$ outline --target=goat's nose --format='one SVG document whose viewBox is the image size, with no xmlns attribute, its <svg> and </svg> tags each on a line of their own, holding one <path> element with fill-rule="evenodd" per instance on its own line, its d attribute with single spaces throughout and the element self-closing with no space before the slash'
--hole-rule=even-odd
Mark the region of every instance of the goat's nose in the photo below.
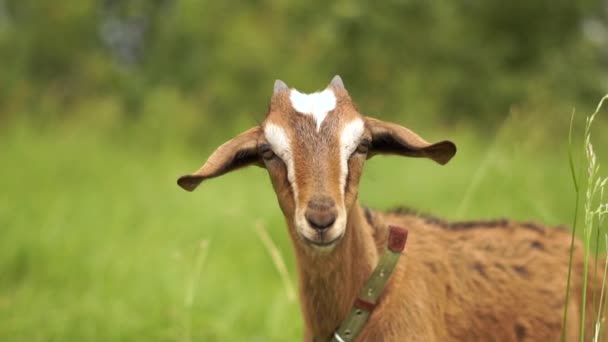
<svg viewBox="0 0 608 342">
<path fill-rule="evenodd" d="M 332 226 L 336 219 L 336 215 L 335 202 L 331 198 L 327 197 L 321 197 L 317 198 L 313 198 L 308 202 L 307 209 L 304 215 L 311 227 L 319 231 L 323 231 Z"/>
<path fill-rule="evenodd" d="M 336 219 L 336 214 L 333 212 L 311 212 L 313 213 L 307 211 L 305 214 L 306 219 L 312 228 L 319 231 L 323 231 L 332 226 Z"/>
</svg>

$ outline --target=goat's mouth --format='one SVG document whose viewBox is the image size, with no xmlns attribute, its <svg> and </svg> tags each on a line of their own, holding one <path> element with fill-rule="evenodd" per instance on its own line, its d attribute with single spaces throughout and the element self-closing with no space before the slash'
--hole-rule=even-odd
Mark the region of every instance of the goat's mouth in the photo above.
<svg viewBox="0 0 608 342">
<path fill-rule="evenodd" d="M 303 238 L 308 245 L 314 248 L 326 249 L 330 249 L 334 247 L 342 238 L 343 234 L 337 236 L 332 238 L 328 238 L 327 236 L 320 234 L 316 234 L 312 238 L 302 234 Z"/>
</svg>

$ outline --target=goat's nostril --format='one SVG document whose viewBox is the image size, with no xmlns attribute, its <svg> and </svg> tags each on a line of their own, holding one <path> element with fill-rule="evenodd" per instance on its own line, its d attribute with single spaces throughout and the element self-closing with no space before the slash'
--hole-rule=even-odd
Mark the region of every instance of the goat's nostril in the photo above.
<svg viewBox="0 0 608 342">
<path fill-rule="evenodd" d="M 316 230 L 322 231 L 327 229 L 332 226 L 336 219 L 335 213 L 331 212 L 306 212 L 305 217 L 310 226 Z"/>
</svg>

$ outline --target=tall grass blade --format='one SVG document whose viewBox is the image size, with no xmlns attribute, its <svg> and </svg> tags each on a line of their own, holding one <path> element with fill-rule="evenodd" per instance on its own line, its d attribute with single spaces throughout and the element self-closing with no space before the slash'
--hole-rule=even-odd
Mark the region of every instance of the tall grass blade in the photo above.
<svg viewBox="0 0 608 342">
<path fill-rule="evenodd" d="M 562 328 L 561 341 L 564 342 L 565 340 L 569 302 L 571 283 L 572 264 L 573 260 L 574 244 L 576 233 L 576 228 L 578 219 L 579 203 L 580 194 L 579 193 L 578 179 L 576 175 L 573 153 L 572 140 L 573 122 L 574 124 L 575 111 L 573 110 L 569 129 L 568 142 L 568 157 L 570 169 L 575 190 L 575 206 L 574 211 L 571 238 L 569 260 L 569 268 L 567 277 L 567 281 L 565 301 L 565 306 L 563 315 Z"/>
<path fill-rule="evenodd" d="M 495 151 L 514 113 L 510 113 L 501 124 L 496 134 L 492 144 L 488 149 L 483 160 L 481 162 L 474 173 L 470 183 L 465 192 L 458 208 L 456 216 L 461 219 L 468 209 L 471 198 L 480 185 L 493 161 L 496 154 Z"/>
<path fill-rule="evenodd" d="M 188 282 L 187 282 L 184 300 L 185 315 L 183 337 L 183 341 L 188 342 L 192 341 L 192 309 L 198 284 L 199 284 L 200 276 L 208 251 L 209 241 L 205 240 L 202 240 L 199 245 L 194 267 L 193 271 Z"/>
<path fill-rule="evenodd" d="M 599 318 L 596 322 L 595 327 L 594 342 L 599 342 L 602 330 L 601 324 L 604 320 L 602 318 L 602 314 L 604 309 L 602 305 L 604 302 L 604 296 L 606 280 L 606 274 L 608 271 L 608 254 L 606 253 L 602 285 L 599 302 L 599 306 L 597 316 Z M 605 234 L 605 243 L 606 249 L 604 250 L 608 252 L 608 235 L 608 234 Z"/>
<path fill-rule="evenodd" d="M 289 276 L 286 265 L 283 259 L 279 250 L 271 239 L 262 222 L 256 222 L 255 229 L 256 233 L 262 242 L 265 248 L 268 252 L 271 257 L 272 261 L 280 276 L 282 280 L 286 293 L 289 302 L 294 302 L 296 297 L 294 287 Z"/>
</svg>

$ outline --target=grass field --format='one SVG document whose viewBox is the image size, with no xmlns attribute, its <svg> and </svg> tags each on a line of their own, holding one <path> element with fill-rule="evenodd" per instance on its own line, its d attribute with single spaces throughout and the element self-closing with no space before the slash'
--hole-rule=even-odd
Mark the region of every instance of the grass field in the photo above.
<svg viewBox="0 0 608 342">
<path fill-rule="evenodd" d="M 114 134 L 91 127 L 32 128 L 31 124 L 15 124 L 0 131 L 0 299 L 0 341 L 287 341 L 301 338 L 301 321 L 297 300 L 290 300 L 269 253 L 255 231 L 256 223 L 265 227 L 286 262 L 292 283 L 296 284 L 293 257 L 282 217 L 265 171 L 254 167 L 206 183 L 195 193 L 186 193 L 175 185 L 176 178 L 199 167 L 214 146 L 188 147 L 179 137 L 164 139 L 162 127 L 147 135 Z M 451 219 L 510 217 L 555 225 L 571 223 L 574 198 L 567 158 L 567 126 L 551 124 L 552 118 L 541 119 L 510 119 L 496 131 L 479 132 L 465 125 L 418 131 L 430 140 L 453 139 L 460 150 L 449 165 L 442 167 L 425 160 L 378 156 L 368 162 L 360 189 L 361 203 L 380 209 L 404 204 Z M 605 119 L 596 125 L 595 144 L 599 159 L 608 169 L 608 139 Z M 569 119 L 567 109 L 561 115 Z"/>
</svg>

